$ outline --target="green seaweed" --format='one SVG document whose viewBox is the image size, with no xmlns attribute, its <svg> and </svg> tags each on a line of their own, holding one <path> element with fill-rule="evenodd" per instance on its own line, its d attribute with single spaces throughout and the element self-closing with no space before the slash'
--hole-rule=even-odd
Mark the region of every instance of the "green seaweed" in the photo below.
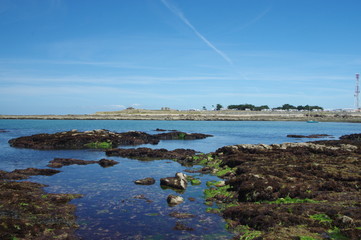
<svg viewBox="0 0 361 240">
<path fill-rule="evenodd" d="M 319 213 L 321 214 L 315 214 L 310 216 L 311 219 L 318 221 L 321 223 L 331 223 L 332 221 L 332 219 L 327 215 L 323 213 Z"/>
<path fill-rule="evenodd" d="M 92 143 L 88 143 L 84 145 L 85 147 L 93 149 L 108 149 L 113 147 L 112 144 L 112 142 L 90 142 Z"/>
</svg>

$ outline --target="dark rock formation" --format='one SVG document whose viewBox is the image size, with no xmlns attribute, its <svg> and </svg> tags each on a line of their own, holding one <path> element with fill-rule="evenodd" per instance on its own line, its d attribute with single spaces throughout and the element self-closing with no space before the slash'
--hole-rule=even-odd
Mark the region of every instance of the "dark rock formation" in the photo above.
<svg viewBox="0 0 361 240">
<path fill-rule="evenodd" d="M 122 133 L 118 133 L 105 130 L 98 130 L 79 132 L 75 130 L 65 132 L 60 132 L 52 134 L 39 134 L 12 139 L 8 142 L 12 147 L 27 148 L 47 150 L 48 149 L 85 149 L 89 148 L 94 149 L 105 149 L 114 148 L 121 145 L 127 145 L 158 144 L 160 140 L 166 140 L 183 139 L 188 140 L 205 138 L 212 135 L 199 134 L 197 133 L 191 134 L 180 132 L 173 132 L 151 135 L 143 132 L 133 131 Z"/>
<path fill-rule="evenodd" d="M 101 167 L 105 168 L 113 166 L 119 163 L 120 162 L 118 162 L 114 160 L 106 159 L 102 159 L 98 161 L 98 163 Z"/>
<path fill-rule="evenodd" d="M 361 141 L 361 133 L 359 134 L 355 134 L 345 135 L 340 137 L 341 140 L 348 140 L 357 141 Z"/>
<path fill-rule="evenodd" d="M 163 178 L 160 179 L 160 185 L 163 186 L 177 189 L 184 190 L 187 188 L 188 180 L 187 182 L 187 177 L 185 174 L 181 173 L 176 173 L 175 177 L 171 177 Z"/>
<path fill-rule="evenodd" d="M 140 148 L 139 148 L 135 148 L 137 149 L 110 149 L 106 151 L 106 155 L 109 156 L 116 156 L 128 158 L 132 158 L 140 160 L 166 159 L 183 160 L 190 156 L 194 155 L 196 152 L 195 150 L 187 149 L 177 149 L 170 151 L 163 149 Z"/>
<path fill-rule="evenodd" d="M 107 130 L 98 130 L 79 132 L 75 130 L 64 132 L 60 132 L 52 134 L 39 134 L 11 139 L 8 143 L 13 147 L 39 149 L 47 150 L 48 149 L 82 149 L 93 148 L 100 149 L 116 147 L 120 145 L 130 145 L 153 144 L 158 144 L 159 140 L 157 137 L 143 132 L 134 132 L 136 131 L 121 133 L 111 132 Z"/>
<path fill-rule="evenodd" d="M 153 185 L 155 183 L 155 179 L 153 178 L 145 178 L 143 179 L 135 180 L 134 183 L 140 185 Z"/>
<path fill-rule="evenodd" d="M 112 160 L 104 159 L 98 160 L 100 161 L 88 160 L 84 160 L 68 158 L 56 158 L 49 162 L 48 167 L 56 168 L 60 168 L 64 166 L 74 165 L 81 165 L 94 164 L 98 163 L 100 166 L 105 167 L 109 167 L 119 163 L 119 162 Z"/>
<path fill-rule="evenodd" d="M 319 138 L 332 137 L 331 135 L 325 134 L 320 134 L 304 135 L 297 135 L 289 134 L 291 135 L 287 135 L 287 137 L 292 138 Z"/>
</svg>

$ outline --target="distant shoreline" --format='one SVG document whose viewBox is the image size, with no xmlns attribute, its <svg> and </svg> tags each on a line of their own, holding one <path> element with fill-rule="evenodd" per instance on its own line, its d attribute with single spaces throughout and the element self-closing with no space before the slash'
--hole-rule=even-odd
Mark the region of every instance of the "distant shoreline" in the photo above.
<svg viewBox="0 0 361 240">
<path fill-rule="evenodd" d="M 181 121 L 185 120 L 194 121 L 303 121 L 312 120 L 320 122 L 350 122 L 361 123 L 361 112 L 311 112 L 309 117 L 307 112 L 262 112 L 240 111 L 182 111 L 140 110 L 122 110 L 124 111 L 110 112 L 100 112 L 93 114 L 78 114 L 56 115 L 0 115 L 0 119 L 28 119 L 51 120 L 158 120 Z"/>
</svg>

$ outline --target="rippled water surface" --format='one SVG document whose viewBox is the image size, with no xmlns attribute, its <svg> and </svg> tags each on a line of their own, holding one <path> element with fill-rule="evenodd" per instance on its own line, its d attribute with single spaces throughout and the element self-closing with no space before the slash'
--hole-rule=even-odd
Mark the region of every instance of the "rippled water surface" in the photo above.
<svg viewBox="0 0 361 240">
<path fill-rule="evenodd" d="M 85 197 L 71 201 L 78 206 L 76 213 L 80 227 L 77 233 L 84 239 L 229 239 L 233 236 L 225 228 L 225 223 L 222 218 L 214 214 L 206 213 L 203 197 L 203 191 L 206 187 L 206 181 L 219 180 L 216 176 L 189 174 L 201 178 L 202 184 L 198 186 L 189 186 L 185 192 L 181 194 L 186 202 L 174 207 L 169 207 L 166 202 L 166 197 L 170 194 L 179 194 L 170 189 L 164 190 L 159 187 L 159 178 L 174 176 L 176 172 L 183 172 L 186 168 L 175 162 L 169 160 L 141 161 L 117 157 L 106 157 L 103 151 L 85 150 L 61 150 L 51 151 L 11 148 L 8 144 L 8 140 L 17 137 L 41 133 L 51 133 L 76 129 L 80 131 L 99 129 L 106 129 L 118 132 L 124 132 L 132 130 L 154 133 L 156 128 L 211 134 L 215 136 L 202 140 L 186 141 L 182 140 L 168 141 L 162 141 L 157 145 L 142 145 L 153 148 L 164 148 L 171 150 L 178 148 L 190 148 L 206 153 L 214 151 L 218 148 L 226 145 L 250 143 L 254 144 L 263 143 L 267 144 L 300 141 L 307 141 L 311 139 L 298 139 L 286 138 L 287 134 L 329 134 L 336 138 L 342 135 L 361 132 L 361 124 L 351 123 L 321 123 L 311 124 L 303 122 L 255 122 L 251 121 L 233 122 L 158 121 L 80 120 L 0 120 L 0 128 L 7 131 L 0 133 L 0 169 L 8 171 L 30 167 L 45 168 L 49 161 L 57 157 L 64 158 L 76 158 L 86 160 L 98 160 L 102 158 L 113 159 L 121 163 L 109 168 L 103 168 L 96 164 L 83 166 L 74 165 L 61 168 L 61 173 L 51 176 L 32 176 L 31 181 L 47 184 L 46 191 L 58 193 L 81 193 Z M 147 177 L 152 177 L 156 179 L 156 184 L 149 186 L 135 185 L 132 181 Z M 192 213 L 196 217 L 189 219 L 177 219 L 168 215 L 172 212 Z M 178 221 L 193 228 L 193 231 L 172 230 Z M 196 198 L 190 202 L 189 198 Z"/>
</svg>

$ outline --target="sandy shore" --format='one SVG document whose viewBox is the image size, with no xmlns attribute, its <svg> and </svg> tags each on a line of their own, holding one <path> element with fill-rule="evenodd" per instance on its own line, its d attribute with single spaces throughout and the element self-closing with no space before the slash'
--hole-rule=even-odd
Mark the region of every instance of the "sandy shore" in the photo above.
<svg viewBox="0 0 361 240">
<path fill-rule="evenodd" d="M 122 110 L 124 111 L 110 112 L 100 112 L 92 114 L 87 114 L 79 115 L 75 114 L 59 115 L 0 115 L 0 119 L 37 119 L 60 120 L 181 120 L 204 121 L 302 121 L 313 120 L 321 122 L 361 122 L 361 112 L 312 112 L 309 117 L 307 112 L 261 112 L 239 111 L 170 111 L 148 110 Z"/>
</svg>

